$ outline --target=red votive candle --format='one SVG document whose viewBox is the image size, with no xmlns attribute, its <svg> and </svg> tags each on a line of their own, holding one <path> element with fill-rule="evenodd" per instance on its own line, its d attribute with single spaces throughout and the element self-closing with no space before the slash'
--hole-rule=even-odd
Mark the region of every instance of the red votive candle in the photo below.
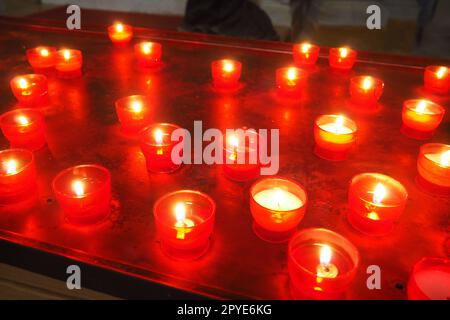
<svg viewBox="0 0 450 320">
<path fill-rule="evenodd" d="M 178 170 L 181 166 L 181 164 L 174 163 L 172 156 L 172 151 L 175 145 L 179 144 L 179 141 L 171 141 L 172 132 L 181 128 L 175 124 L 165 123 L 156 123 L 145 128 L 141 133 L 141 149 L 146 159 L 147 171 L 154 173 L 170 173 Z M 180 156 L 182 155 L 180 150 Z"/>
<path fill-rule="evenodd" d="M 119 23 L 115 23 L 115 24 L 108 27 L 108 35 L 110 39 L 115 45 L 119 45 L 119 46 L 128 44 L 131 40 L 133 36 L 133 30 L 132 26 L 125 24 Z"/>
<path fill-rule="evenodd" d="M 335 69 L 342 70 L 351 70 L 356 60 L 357 55 L 356 51 L 349 48 L 343 47 L 339 48 L 330 48 L 329 55 L 329 63 L 330 67 Z"/>
<path fill-rule="evenodd" d="M 56 65 L 55 65 L 57 72 L 58 77 L 63 78 L 73 78 L 81 76 L 82 72 L 81 70 L 82 66 L 82 53 L 80 50 L 68 49 L 62 49 L 57 52 L 56 61 Z"/>
<path fill-rule="evenodd" d="M 307 200 L 307 195 L 305 189 L 299 184 L 289 179 L 277 177 L 271 177 L 269 178 L 264 178 L 254 183 L 250 189 L 250 210 L 254 220 L 253 227 L 254 231 L 261 239 L 271 242 L 283 242 L 288 240 L 295 231 L 297 226 L 304 217 Z"/>
<path fill-rule="evenodd" d="M 46 143 L 45 134 L 45 128 L 43 116 L 40 112 L 34 109 L 22 108 L 24 109 L 17 109 L 7 112 L 0 116 L 0 123 L 1 129 L 4 135 L 8 140 L 12 148 L 19 148 L 28 149 L 34 151 L 44 147 Z"/>
<path fill-rule="evenodd" d="M 318 59 L 319 54 L 320 50 L 320 47 L 316 45 L 307 43 L 302 43 L 300 44 L 294 44 L 293 47 L 293 56 L 295 64 L 302 67 L 310 67 L 316 64 L 316 62 Z"/>
<path fill-rule="evenodd" d="M 59 173 L 53 180 L 52 187 L 58 202 L 65 215 L 67 222 L 78 225 L 89 225 L 97 223 L 106 219 L 110 215 L 111 195 L 111 176 L 109 170 L 99 165 L 81 165 L 68 168 Z"/>
<path fill-rule="evenodd" d="M 450 259 L 444 258 L 435 258 L 427 257 L 422 259 L 414 265 L 412 272 L 411 272 L 407 287 L 408 300 L 449 300 L 450 294 Z"/>
<path fill-rule="evenodd" d="M 221 60 L 217 60 L 212 62 L 211 66 L 212 78 L 214 87 L 221 89 L 237 89 L 239 85 L 239 81 L 241 73 L 242 66 L 241 62 L 235 60 L 227 59 L 223 59 Z"/>
<path fill-rule="evenodd" d="M 426 89 L 435 93 L 443 94 L 447 94 L 450 89 L 450 68 L 443 66 L 429 66 L 425 68 L 424 77 L 424 85 Z"/>
<path fill-rule="evenodd" d="M 445 195 L 450 195 L 450 145 L 435 143 L 430 143 L 421 146 L 417 161 L 418 181 L 421 186 L 433 193 Z"/>
<path fill-rule="evenodd" d="M 48 84 L 47 77 L 43 75 L 39 74 L 27 74 L 21 75 L 15 77 L 10 81 L 10 85 L 13 93 L 16 98 L 21 104 L 25 106 L 36 107 L 46 105 L 48 102 Z"/>
<path fill-rule="evenodd" d="M 382 94 L 384 86 L 384 82 L 380 79 L 369 76 L 357 76 L 351 78 L 350 83 L 350 94 L 351 98 L 354 103 L 362 106 L 366 106 L 370 107 L 375 105 L 378 101 Z"/>
<path fill-rule="evenodd" d="M 36 171 L 33 154 L 31 151 L 22 149 L 10 149 L 0 151 L 0 206 L 4 206 L 13 205 L 22 202 L 30 197 L 34 192 L 36 188 Z"/>
<path fill-rule="evenodd" d="M 348 198 L 349 205 L 348 220 L 353 227 L 361 232 L 371 235 L 384 235 L 390 232 L 404 210 L 408 195 L 406 190 L 401 183 L 388 176 L 377 173 L 365 173 L 354 176 L 351 182 Z"/>
<path fill-rule="evenodd" d="M 141 95 L 131 95 L 117 100 L 115 104 L 116 112 L 123 129 L 126 133 L 135 134 L 141 130 L 151 122 L 151 108 L 149 99 L 145 96 Z"/>
<path fill-rule="evenodd" d="M 158 199 L 154 205 L 153 210 L 156 225 L 161 242 L 161 247 L 163 251 L 172 258 L 188 260 L 195 259 L 203 255 L 208 249 L 213 231 L 216 205 L 212 198 L 205 194 L 198 191 L 188 190 L 181 190 L 164 195 Z"/>
<path fill-rule="evenodd" d="M 345 298 L 345 294 L 354 279 L 359 263 L 359 253 L 356 247 L 348 240 L 342 236 L 332 231 L 325 229 L 315 228 L 313 229 L 306 229 L 299 232 L 292 237 L 288 246 L 288 268 L 290 277 L 291 291 L 293 298 L 300 299 L 308 298 L 311 299 L 340 299 Z"/>
<path fill-rule="evenodd" d="M 137 59 L 139 66 L 143 68 L 151 68 L 160 66 L 161 64 L 162 47 L 160 43 L 154 42 L 140 42 L 134 46 L 135 55 Z"/>
<path fill-rule="evenodd" d="M 33 48 L 26 50 L 26 55 L 29 63 L 33 68 L 36 71 L 44 72 L 49 69 L 54 68 L 56 61 L 56 48 L 52 47 L 42 46 Z"/>
<path fill-rule="evenodd" d="M 298 68 L 294 67 L 287 67 L 283 68 L 276 69 L 276 83 L 277 89 L 279 94 L 287 96 L 294 96 L 298 95 L 305 86 L 306 78 L 306 72 Z"/>
<path fill-rule="evenodd" d="M 224 156 L 223 173 L 228 178 L 235 181 L 247 181 L 260 175 L 260 164 L 258 156 L 258 145 L 260 137 L 256 131 L 242 129 L 247 134 L 229 133 L 225 135 L 226 142 L 224 148 Z"/>
<path fill-rule="evenodd" d="M 356 123 L 350 119 L 340 115 L 322 115 L 316 119 L 314 127 L 315 148 L 314 150 L 316 155 L 326 160 L 337 161 L 345 160 L 354 143 L 355 145 L 357 128 Z"/>
<path fill-rule="evenodd" d="M 441 122 L 444 116 L 445 110 L 442 106 L 427 100 L 412 99 L 410 100 L 406 100 L 403 104 L 402 116 L 403 124 L 401 130 L 402 133 L 411 138 L 422 140 L 431 138 L 437 128 Z"/>
</svg>

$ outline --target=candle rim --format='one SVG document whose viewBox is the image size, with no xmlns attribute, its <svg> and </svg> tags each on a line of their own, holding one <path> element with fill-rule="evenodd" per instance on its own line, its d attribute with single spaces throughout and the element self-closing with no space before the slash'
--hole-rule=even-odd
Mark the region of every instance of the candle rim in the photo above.
<svg viewBox="0 0 450 320">
<path fill-rule="evenodd" d="M 433 116 L 437 116 L 444 115 L 446 110 L 444 107 L 439 104 L 429 100 L 425 99 L 408 99 L 403 102 L 404 108 L 416 113 L 421 114 Z M 416 108 L 419 102 L 422 102 L 420 101 L 425 101 L 428 107 L 430 106 L 436 109 L 436 112 L 433 113 L 430 111 L 425 110 L 425 112 L 418 112 L 417 113 Z"/>
<path fill-rule="evenodd" d="M 31 108 L 18 108 L 6 112 L 0 115 L 0 125 L 3 126 L 11 127 L 22 126 L 29 126 L 34 123 L 38 121 L 43 120 L 43 116 L 41 112 L 35 109 Z M 29 123 L 25 125 L 20 125 L 15 122 L 16 121 L 10 122 L 6 122 L 11 118 L 15 118 L 20 115 L 23 113 L 28 116 L 30 113 L 32 117 L 28 117 Z"/>
<path fill-rule="evenodd" d="M 120 24 L 121 25 L 123 26 L 123 31 L 120 33 L 126 33 L 124 32 L 132 30 L 132 25 L 118 21 L 116 21 L 111 24 L 111 25 L 108 26 L 108 31 L 110 32 L 115 31 L 113 32 L 117 32 L 116 29 L 116 25 Z"/>
<path fill-rule="evenodd" d="M 299 231 L 290 238 L 288 245 L 288 255 L 295 264 L 295 266 L 312 276 L 317 277 L 317 273 L 314 269 L 314 272 L 302 265 L 299 260 L 294 258 L 293 251 L 297 249 L 298 245 L 298 241 L 304 242 L 314 240 L 314 236 L 316 237 L 321 236 L 322 238 L 326 236 L 334 241 L 327 241 L 319 240 L 313 242 L 327 245 L 335 251 L 337 250 L 337 247 L 348 255 L 353 265 L 345 273 L 339 272 L 336 278 L 326 279 L 330 281 L 340 278 L 352 276 L 356 273 L 360 263 L 360 254 L 357 248 L 349 239 L 338 233 L 325 228 L 308 228 Z M 299 239 L 302 235 L 305 239 Z M 319 264 L 319 255 L 317 260 Z"/>
<path fill-rule="evenodd" d="M 353 49 L 349 47 L 345 46 L 342 46 L 338 47 L 334 47 L 330 48 L 330 55 L 339 55 L 340 57 L 340 49 L 344 49 L 342 48 L 348 49 L 346 58 L 347 58 L 351 57 L 356 56 L 356 50 Z"/>
<path fill-rule="evenodd" d="M 226 131 L 223 136 L 225 140 L 225 144 L 223 144 L 223 150 L 226 152 L 233 152 L 235 151 L 246 152 L 246 151 L 250 152 L 257 151 L 249 147 L 251 146 L 246 143 L 244 145 L 240 144 L 237 148 L 228 149 L 229 144 L 227 142 L 227 136 Z M 245 133 L 247 130 L 256 136 L 257 142 L 256 140 L 256 145 L 259 145 L 260 140 L 261 136 L 256 130 L 246 127 L 242 127 L 238 129 L 242 129 Z M 245 134 L 244 132 L 244 136 L 245 138 Z"/>
<path fill-rule="evenodd" d="M 431 71 L 429 72 L 435 73 L 442 67 L 448 68 L 447 69 L 447 74 L 449 74 L 450 76 L 450 67 L 445 65 L 429 65 L 425 67 L 425 71 Z"/>
<path fill-rule="evenodd" d="M 33 73 L 29 73 L 27 74 L 21 74 L 13 77 L 10 81 L 10 84 L 13 88 L 17 82 L 19 80 L 22 78 L 28 80 L 28 82 L 32 82 L 35 84 L 36 82 L 43 83 L 47 83 L 47 81 L 48 81 L 46 76 L 42 74 Z M 28 86 L 31 87 L 32 85 Z"/>
<path fill-rule="evenodd" d="M 135 101 L 141 102 L 142 104 L 143 110 L 147 109 L 147 108 L 150 103 L 150 97 L 145 95 L 135 94 L 136 95 L 131 95 L 122 97 L 116 100 L 115 103 L 116 110 L 119 109 L 128 109 L 130 104 L 131 103 Z"/>
<path fill-rule="evenodd" d="M 26 149 L 16 148 L 11 148 L 13 149 L 8 149 L 0 150 L 0 160 L 5 154 L 12 153 L 19 153 L 26 154 L 27 158 L 28 161 L 23 165 L 13 174 L 0 173 L 0 176 L 6 177 L 7 176 L 13 176 L 18 174 L 24 171 L 32 165 L 34 161 L 34 155 L 32 151 Z"/>
<path fill-rule="evenodd" d="M 41 49 L 46 49 L 49 51 L 49 55 L 46 57 L 51 57 L 52 55 L 53 54 L 57 52 L 57 51 L 56 47 L 52 46 L 35 46 L 37 47 L 30 48 L 26 50 L 26 53 L 27 55 L 32 54 L 39 54 Z"/>
<path fill-rule="evenodd" d="M 306 44 L 309 44 L 310 46 L 308 52 L 308 53 L 312 53 L 320 50 L 320 46 L 311 42 L 307 41 L 301 41 L 303 42 L 294 43 L 293 46 L 293 50 L 295 51 L 299 51 L 303 53 L 302 50 L 302 46 Z"/>
<path fill-rule="evenodd" d="M 65 169 L 61 171 L 53 178 L 52 183 L 52 188 L 54 193 L 57 194 L 74 199 L 84 198 L 93 194 L 99 193 L 110 186 L 111 182 L 111 174 L 109 170 L 105 167 L 101 165 L 97 164 L 84 164 L 80 165 L 76 165 Z M 104 174 L 104 178 L 99 186 L 96 190 L 92 190 L 89 192 L 85 192 L 83 196 L 81 197 L 77 195 L 72 192 L 65 192 L 59 188 L 58 184 L 60 179 L 66 175 L 72 173 L 76 169 L 80 169 L 82 168 L 93 168 L 100 171 Z"/>
<path fill-rule="evenodd" d="M 447 150 L 443 151 L 441 150 L 437 151 L 433 150 L 435 152 L 443 152 L 450 151 L 450 144 L 438 143 L 432 142 L 434 143 L 427 143 L 423 144 L 420 148 L 419 155 L 423 155 L 423 158 L 434 165 L 441 167 L 439 168 L 443 168 L 447 169 L 450 168 L 449 166 L 444 166 L 440 163 L 438 163 L 426 157 L 426 154 L 433 152 L 428 150 L 431 148 L 440 148 L 447 147 Z"/>
<path fill-rule="evenodd" d="M 155 140 L 149 141 L 148 136 L 148 132 L 152 132 L 152 131 L 161 127 L 167 128 L 171 128 L 169 135 L 171 135 L 173 131 L 177 129 L 181 129 L 181 127 L 176 124 L 172 123 L 154 123 L 147 126 L 140 131 L 141 142 L 146 145 L 148 146 L 159 147 L 165 147 L 169 146 L 173 144 L 180 143 L 177 141 L 171 141 L 170 139 L 169 143 L 164 143 L 160 144 L 152 141 Z M 166 131 L 162 132 L 166 134 Z"/>
<path fill-rule="evenodd" d="M 315 123 L 318 129 L 319 129 L 325 132 L 341 136 L 349 136 L 353 135 L 358 131 L 358 127 L 355 121 L 344 115 L 332 114 L 325 114 L 316 118 Z M 329 123 L 330 122 L 322 123 L 320 122 L 326 119 L 324 118 L 332 118 L 336 119 L 341 116 L 344 120 L 344 124 L 343 125 L 347 126 L 353 132 L 345 133 L 338 133 L 326 130 L 321 127 L 321 126 Z"/>
<path fill-rule="evenodd" d="M 155 202 L 152 209 L 155 220 L 167 227 L 174 230 L 177 228 L 172 224 L 167 222 L 160 216 L 159 211 L 159 207 L 166 201 L 171 200 L 172 197 L 175 197 L 180 194 L 189 194 L 198 196 L 206 200 L 210 206 L 210 210 L 208 210 L 208 216 L 199 223 L 195 224 L 194 228 L 201 226 L 214 219 L 216 211 L 216 204 L 212 197 L 205 193 L 197 190 L 187 189 L 182 189 L 167 193 L 158 198 Z"/>
<path fill-rule="evenodd" d="M 350 80 L 350 82 L 355 84 L 359 86 L 365 79 L 366 78 L 370 78 L 372 82 L 372 87 L 370 88 L 375 88 L 379 85 L 382 87 L 384 87 L 384 81 L 377 77 L 370 75 L 359 75 L 352 77 Z"/>
<path fill-rule="evenodd" d="M 273 176 L 271 177 L 261 178 L 254 182 L 251 186 L 249 190 L 250 198 L 256 205 L 267 210 L 274 212 L 280 212 L 287 213 L 294 212 L 302 208 L 306 207 L 308 200 L 308 196 L 305 187 L 299 182 L 289 178 L 280 176 Z M 275 186 L 269 186 L 263 189 L 256 191 L 255 190 L 259 185 L 267 181 L 271 181 L 279 183 L 280 182 L 286 182 L 299 189 L 299 190 L 302 195 L 296 193 L 285 189 L 283 190 L 288 191 L 298 197 L 302 201 L 302 205 L 297 208 L 289 210 L 280 210 L 270 209 L 264 206 L 257 202 L 254 198 L 256 194 L 262 191 L 275 188 Z"/>
<path fill-rule="evenodd" d="M 230 58 L 221 58 L 223 59 L 214 60 L 212 63 L 214 67 L 220 67 L 220 69 L 223 65 L 223 64 L 228 62 L 233 63 L 234 68 L 233 71 L 235 71 L 242 68 L 242 63 L 238 60 L 237 60 Z"/>
<path fill-rule="evenodd" d="M 64 56 L 64 52 L 68 50 L 70 53 L 70 59 L 68 60 L 71 60 L 76 57 L 80 56 L 81 58 L 82 54 L 81 50 L 77 49 L 67 48 L 59 48 L 61 49 L 57 50 L 57 55 L 59 58 L 63 58 L 65 61 Z"/>
</svg>

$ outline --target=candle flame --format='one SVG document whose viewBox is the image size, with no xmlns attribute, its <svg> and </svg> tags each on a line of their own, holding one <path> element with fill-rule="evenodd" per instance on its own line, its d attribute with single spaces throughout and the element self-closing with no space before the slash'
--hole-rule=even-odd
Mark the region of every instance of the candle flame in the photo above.
<svg viewBox="0 0 450 320">
<path fill-rule="evenodd" d="M 78 180 L 74 180 L 72 183 L 72 189 L 76 196 L 83 196 L 85 192 L 84 187 L 84 185 L 82 181 Z"/>
<path fill-rule="evenodd" d="M 229 145 L 230 145 L 235 148 L 237 148 L 239 145 L 239 141 L 237 136 L 233 134 L 229 136 L 228 141 Z"/>
<path fill-rule="evenodd" d="M 288 68 L 287 73 L 286 75 L 288 80 L 292 81 L 296 79 L 297 77 L 297 72 L 296 68 L 292 67 L 290 68 Z"/>
<path fill-rule="evenodd" d="M 330 263 L 332 257 L 332 253 L 331 248 L 327 245 L 323 245 L 320 252 L 320 264 L 323 266 L 328 266 Z"/>
<path fill-rule="evenodd" d="M 157 129 L 153 132 L 154 138 L 157 144 L 162 144 L 163 140 L 163 133 L 161 129 Z"/>
<path fill-rule="evenodd" d="M 175 216 L 178 224 L 184 224 L 186 219 L 186 209 L 184 204 L 182 203 L 177 203 L 175 207 Z"/>
<path fill-rule="evenodd" d="M 133 101 L 131 105 L 131 108 L 132 112 L 137 113 L 143 112 L 142 111 L 143 107 L 141 102 L 139 101 Z"/>
<path fill-rule="evenodd" d="M 233 63 L 226 61 L 228 62 L 224 62 L 223 67 L 223 71 L 228 72 L 232 72 L 234 69 Z"/>
<path fill-rule="evenodd" d="M 26 79 L 24 78 L 19 78 L 18 80 L 18 84 L 19 88 L 24 89 L 26 89 L 28 87 L 28 83 Z"/>
<path fill-rule="evenodd" d="M 427 105 L 427 101 L 423 100 L 420 100 L 415 109 L 416 112 L 420 113 L 424 113 L 426 109 Z"/>
<path fill-rule="evenodd" d="M 344 123 L 344 117 L 342 116 L 338 116 L 335 121 L 336 130 L 338 131 L 343 127 Z"/>
<path fill-rule="evenodd" d="M 18 115 L 16 119 L 17 123 L 19 123 L 19 125 L 25 126 L 29 124 L 29 121 L 27 117 L 23 115 Z"/>
<path fill-rule="evenodd" d="M 63 49 L 63 56 L 65 60 L 69 60 L 71 58 L 71 54 L 69 50 L 65 49 L 64 51 Z"/>
<path fill-rule="evenodd" d="M 143 43 L 142 45 L 142 49 L 143 53 L 147 55 L 151 53 L 152 49 L 152 43 L 148 42 L 147 43 Z"/>
<path fill-rule="evenodd" d="M 341 58 L 343 58 L 347 57 L 348 53 L 348 49 L 346 48 L 339 48 L 339 53 Z"/>
<path fill-rule="evenodd" d="M 450 166 L 450 150 L 448 150 L 442 153 L 440 161 L 442 166 Z"/>
<path fill-rule="evenodd" d="M 4 168 L 6 172 L 6 174 L 13 174 L 17 173 L 17 161 L 16 161 L 13 159 L 4 162 Z"/>
<path fill-rule="evenodd" d="M 363 82 L 362 87 L 365 90 L 367 90 L 371 88 L 372 86 L 372 81 L 371 77 L 365 77 Z"/>
<path fill-rule="evenodd" d="M 303 43 L 305 44 L 302 44 L 301 49 L 302 53 L 308 53 L 311 47 L 311 44 L 307 43 Z"/>
<path fill-rule="evenodd" d="M 115 26 L 116 31 L 121 33 L 122 32 L 124 31 L 124 27 L 123 24 L 119 23 L 118 22 Z"/>
<path fill-rule="evenodd" d="M 446 72 L 447 72 L 447 68 L 445 67 L 440 67 L 436 73 L 437 78 L 439 79 L 443 78 Z"/>
<path fill-rule="evenodd" d="M 373 193 L 373 203 L 377 204 L 381 204 L 382 200 L 386 197 L 387 193 L 387 189 L 386 188 L 382 183 L 378 183 L 375 188 L 375 189 Z"/>
<path fill-rule="evenodd" d="M 48 49 L 44 48 L 43 47 L 40 51 L 40 55 L 46 57 L 50 54 L 49 53 Z"/>
</svg>

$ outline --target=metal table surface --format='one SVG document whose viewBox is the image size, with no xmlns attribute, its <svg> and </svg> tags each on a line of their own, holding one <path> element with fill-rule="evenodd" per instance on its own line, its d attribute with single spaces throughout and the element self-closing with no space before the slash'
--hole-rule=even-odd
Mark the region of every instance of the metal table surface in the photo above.
<svg viewBox="0 0 450 320">
<path fill-rule="evenodd" d="M 298 228 L 317 227 L 328 228 L 344 235 L 358 247 L 361 255 L 361 264 L 354 282 L 347 295 L 348 299 L 402 299 L 406 297 L 404 287 L 413 264 L 423 256 L 449 256 L 448 240 L 450 199 L 429 195 L 415 185 L 417 149 L 425 142 L 411 140 L 400 134 L 402 101 L 409 98 L 425 97 L 448 107 L 449 97 L 431 96 L 422 90 L 423 65 L 438 63 L 432 60 L 361 52 L 353 71 L 347 74 L 331 73 L 324 48 L 316 68 L 309 70 L 308 84 L 302 96 L 295 100 L 280 99 L 274 92 L 275 68 L 293 63 L 290 44 L 252 41 L 138 28 L 136 38 L 156 40 L 163 44 L 164 67 L 158 71 L 143 73 L 135 68 L 132 49 L 114 49 L 102 28 L 71 32 L 44 22 L 40 26 L 29 20 L 1 19 L 0 42 L 0 112 L 14 108 L 16 103 L 9 87 L 9 79 L 18 74 L 33 72 L 25 59 L 25 49 L 42 44 L 82 49 L 84 57 L 84 75 L 79 79 L 62 80 L 49 76 L 50 106 L 44 109 L 48 147 L 35 153 L 38 167 L 39 205 L 26 212 L 9 212 L 3 209 L 0 214 L 0 239 L 103 268 L 210 297 L 223 298 L 260 298 L 289 299 L 289 279 L 287 269 L 287 245 L 262 242 L 253 232 L 248 205 L 248 189 L 251 183 L 238 183 L 227 180 L 217 166 L 190 165 L 171 175 L 148 175 L 138 142 L 123 134 L 115 114 L 114 101 L 120 97 L 132 94 L 147 94 L 153 100 L 155 121 L 175 123 L 192 130 L 194 120 L 202 120 L 204 128 L 237 128 L 242 126 L 280 129 L 280 175 L 298 180 L 306 187 L 309 199 L 306 215 Z M 217 203 L 216 223 L 212 245 L 206 255 L 196 261 L 182 262 L 171 260 L 161 252 L 152 215 L 152 205 L 159 196 L 181 188 L 197 189 L 209 194 Z M 100 163 L 111 170 L 113 187 L 113 213 L 107 222 L 94 227 L 78 228 L 66 223 L 51 191 L 51 180 L 62 168 L 83 163 Z M 351 178 L 360 172 L 382 172 L 398 180 L 408 189 L 409 197 L 406 209 L 394 231 L 386 237 L 372 238 L 354 231 L 346 220 L 348 184 Z M 357 146 L 347 161 L 333 163 L 319 159 L 313 153 L 313 121 L 319 114 L 341 112 L 355 120 L 359 127 Z M 386 81 L 379 112 L 365 113 L 352 108 L 348 101 L 349 77 L 356 74 L 370 74 Z M 210 87 L 210 61 L 227 56 L 243 62 L 243 89 L 232 95 L 217 94 Z M 382 272 L 382 290 L 368 290 L 366 286 L 366 267 L 373 264 L 380 265 Z M 449 113 L 431 141 L 450 143 Z M 8 142 L 1 136 L 0 148 L 8 148 Z"/>
</svg>

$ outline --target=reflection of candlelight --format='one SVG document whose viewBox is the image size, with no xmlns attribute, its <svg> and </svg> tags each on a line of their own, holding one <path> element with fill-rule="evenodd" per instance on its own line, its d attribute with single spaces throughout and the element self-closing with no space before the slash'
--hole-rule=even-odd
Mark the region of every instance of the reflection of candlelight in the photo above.
<svg viewBox="0 0 450 320">
<path fill-rule="evenodd" d="M 317 277 L 317 282 L 319 283 L 321 282 L 323 278 L 334 278 L 338 275 L 338 271 L 337 267 L 333 264 L 331 263 L 332 253 L 331 248 L 327 245 L 323 245 L 320 251 L 320 263 L 317 267 L 316 271 Z"/>
<path fill-rule="evenodd" d="M 13 160 L 15 159 L 11 159 L 5 162 L 4 163 L 4 169 L 6 173 L 6 174 L 10 175 L 12 174 L 16 174 L 17 172 L 17 161 Z"/>
<path fill-rule="evenodd" d="M 74 180 L 72 183 L 72 189 L 76 196 L 78 197 L 82 197 L 84 194 L 85 193 L 84 188 L 83 182 L 79 180 Z"/>
<path fill-rule="evenodd" d="M 191 228 L 195 226 L 194 222 L 190 219 L 186 219 L 186 209 L 184 204 L 182 203 L 177 203 L 175 207 L 175 214 L 176 220 L 175 227 L 177 231 L 177 235 L 176 238 L 179 239 L 185 239 L 185 235 L 191 231 L 190 227 Z"/>
</svg>

